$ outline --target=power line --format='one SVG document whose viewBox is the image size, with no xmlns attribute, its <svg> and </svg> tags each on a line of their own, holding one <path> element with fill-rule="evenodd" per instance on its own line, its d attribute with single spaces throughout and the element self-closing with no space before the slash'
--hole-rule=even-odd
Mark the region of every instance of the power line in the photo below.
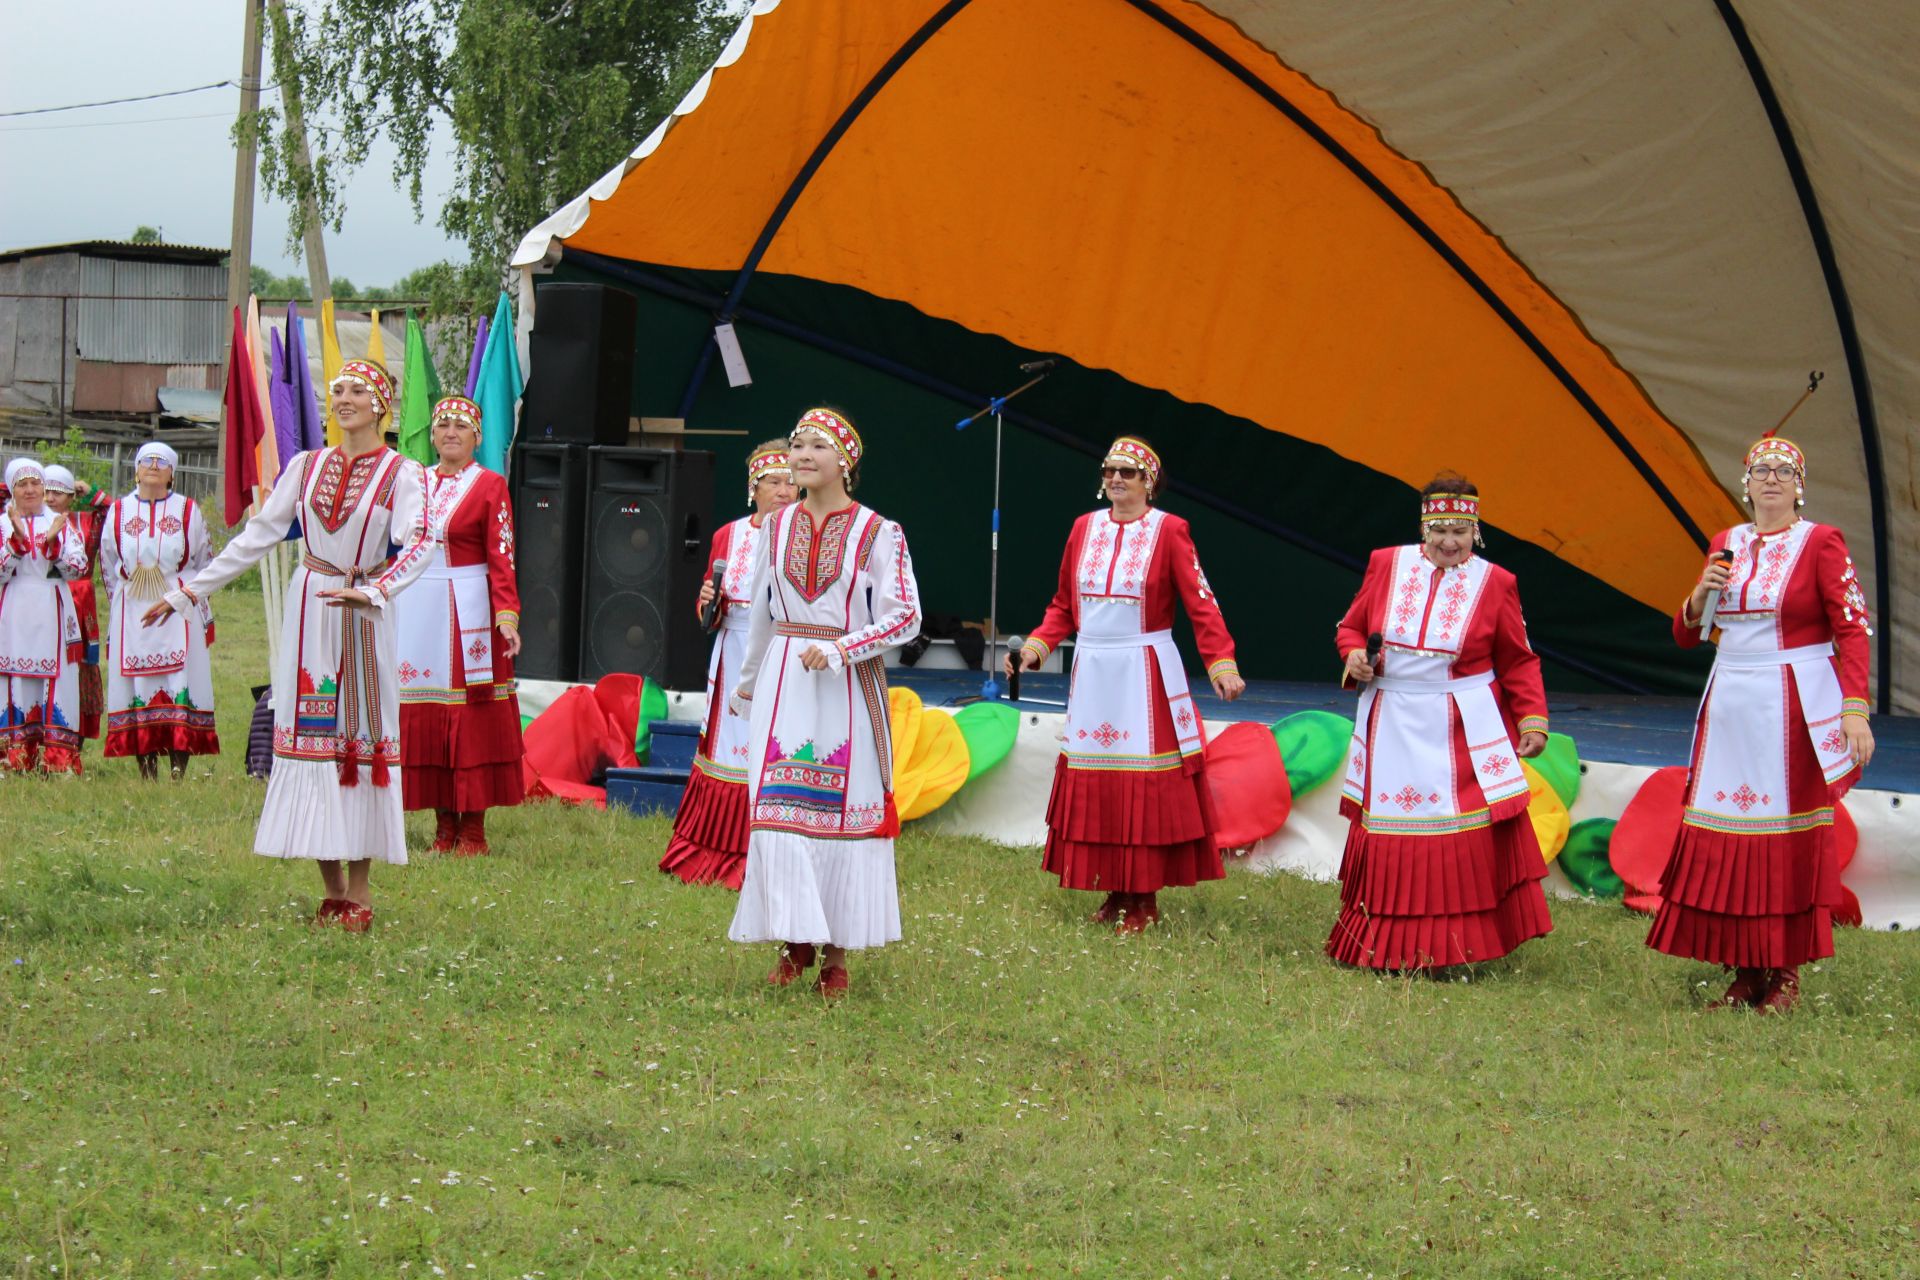
<svg viewBox="0 0 1920 1280">
<path fill-rule="evenodd" d="M 227 87 L 238 87 L 237 82 L 231 79 L 224 80 L 194 87 L 114 99 L 58 106 L 10 111 L 0 111 L 0 118 L 46 114 L 147 101 L 202 92 Z"/>
<path fill-rule="evenodd" d="M 234 113 L 230 111 L 171 116 L 62 124 L 0 126 L 0 133 L 132 126 L 167 122 L 212 119 L 232 119 Z"/>
</svg>

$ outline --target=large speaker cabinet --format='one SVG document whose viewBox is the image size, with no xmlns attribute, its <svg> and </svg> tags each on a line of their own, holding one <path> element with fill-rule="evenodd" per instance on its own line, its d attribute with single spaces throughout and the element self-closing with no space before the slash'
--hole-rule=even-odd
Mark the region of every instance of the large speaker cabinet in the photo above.
<svg viewBox="0 0 1920 1280">
<path fill-rule="evenodd" d="M 516 662 L 516 674 L 522 678 L 573 681 L 578 675 L 580 592 L 588 446 L 573 444 L 527 444 L 516 447 L 511 467 L 517 567 L 523 648 Z"/>
<path fill-rule="evenodd" d="M 531 379 L 524 391 L 518 437 L 527 442 L 573 442 L 623 446 L 629 435 L 638 302 L 631 293 L 599 284 L 561 283 L 538 287 L 534 323 L 529 342 Z"/>
<path fill-rule="evenodd" d="M 596 446 L 589 450 L 581 599 L 578 680 L 592 681 L 609 672 L 635 672 L 675 691 L 703 689 L 709 645 L 694 612 L 713 529 L 713 457 L 712 453 Z"/>
</svg>

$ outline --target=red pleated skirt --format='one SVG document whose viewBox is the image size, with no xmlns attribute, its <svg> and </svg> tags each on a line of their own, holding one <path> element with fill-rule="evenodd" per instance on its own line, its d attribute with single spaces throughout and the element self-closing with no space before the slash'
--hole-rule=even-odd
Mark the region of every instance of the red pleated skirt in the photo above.
<svg viewBox="0 0 1920 1280">
<path fill-rule="evenodd" d="M 102 724 L 104 713 L 104 684 L 101 669 L 98 663 L 82 663 L 78 669 L 79 687 L 80 731 L 82 738 L 99 740 L 102 735 Z"/>
<path fill-rule="evenodd" d="M 672 874 L 689 884 L 722 884 L 738 892 L 744 879 L 749 831 L 748 785 L 719 779 L 696 767 L 692 770 L 677 813 L 672 837 L 659 866 L 661 871 Z"/>
<path fill-rule="evenodd" d="M 1440 967 L 1495 959 L 1553 928 L 1542 887 L 1546 867 L 1530 822 L 1524 814 L 1467 832 L 1421 836 L 1368 832 L 1357 818 L 1352 822 L 1342 861 L 1341 911 L 1326 948 L 1330 957 L 1343 963 L 1379 969 Z"/>
<path fill-rule="evenodd" d="M 441 810 L 467 812 L 518 805 L 524 797 L 523 748 L 517 696 L 458 704 L 402 704 L 400 732 L 403 804 L 406 811 Z"/>
<path fill-rule="evenodd" d="M 1833 955 L 1832 910 L 1842 899 L 1837 850 L 1831 824 L 1785 834 L 1737 835 L 1683 824 L 1661 881 L 1661 901 L 1647 944 L 1665 954 L 1736 967 L 1791 967 Z"/>
<path fill-rule="evenodd" d="M 1064 756 L 1059 758 L 1047 814 L 1048 838 L 1042 866 L 1066 888 L 1142 894 L 1224 878 L 1225 873 L 1214 835 L 1215 820 L 1201 756 L 1195 755 L 1173 769 L 1146 772 L 1072 769 Z"/>
</svg>

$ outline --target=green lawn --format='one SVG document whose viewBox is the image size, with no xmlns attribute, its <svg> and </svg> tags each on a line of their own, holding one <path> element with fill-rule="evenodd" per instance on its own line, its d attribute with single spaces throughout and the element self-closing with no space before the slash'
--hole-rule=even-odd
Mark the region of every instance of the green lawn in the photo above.
<svg viewBox="0 0 1920 1280">
<path fill-rule="evenodd" d="M 1782 1020 L 1696 1012 L 1718 973 L 1646 952 L 1643 921 L 1615 907 L 1556 904 L 1556 932 L 1467 984 L 1381 978 L 1331 968 L 1319 954 L 1337 906 L 1333 887 L 1250 875 L 1163 898 L 1165 927 L 1125 942 L 1082 922 L 1091 900 L 1049 887 L 1034 852 L 908 834 L 898 848 L 906 940 L 854 962 L 854 995 L 838 1007 L 762 984 L 771 953 L 725 942 L 731 894 L 680 886 L 654 872 L 667 824 L 545 805 L 498 817 L 494 857 L 376 871 L 377 925 L 365 938 L 311 930 L 317 874 L 249 854 L 261 785 L 241 776 L 248 685 L 265 678 L 258 594 L 221 595 L 220 728 L 229 753 L 185 784 L 140 784 L 130 762 L 90 763 L 83 781 L 0 780 L 0 1260 L 18 1276 L 606 1276 L 1891 1276 L 1920 1274 L 1920 946 L 1907 935 L 1845 933 L 1837 960 L 1807 974 L 1803 1010 Z"/>
</svg>

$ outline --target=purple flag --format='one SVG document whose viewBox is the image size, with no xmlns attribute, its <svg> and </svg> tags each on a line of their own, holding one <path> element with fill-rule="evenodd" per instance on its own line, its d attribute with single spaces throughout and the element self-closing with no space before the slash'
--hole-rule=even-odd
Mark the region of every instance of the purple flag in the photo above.
<svg viewBox="0 0 1920 1280">
<path fill-rule="evenodd" d="M 298 451 L 310 451 L 325 448 L 325 422 L 313 384 L 302 319 L 296 303 L 290 301 L 288 305 L 286 358 L 287 378 L 291 388 L 291 398 L 296 414 Z M 281 455 L 283 462 L 292 456 L 283 443 Z"/>
<path fill-rule="evenodd" d="M 489 319 L 484 315 L 480 318 L 476 339 L 470 361 L 470 365 L 466 383 L 465 394 L 470 399 L 474 396 L 488 336 Z"/>
<path fill-rule="evenodd" d="M 279 331 L 272 331 L 270 344 L 269 411 L 280 465 L 283 473 L 287 463 L 301 448 L 300 441 L 298 411 L 294 401 L 295 391 L 289 379 L 285 349 Z"/>
</svg>

